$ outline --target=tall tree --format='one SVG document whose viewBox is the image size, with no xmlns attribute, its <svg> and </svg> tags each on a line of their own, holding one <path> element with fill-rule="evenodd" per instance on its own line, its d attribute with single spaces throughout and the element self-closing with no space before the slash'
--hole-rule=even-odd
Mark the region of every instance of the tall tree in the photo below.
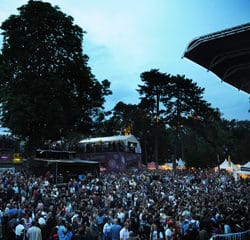
<svg viewBox="0 0 250 240">
<path fill-rule="evenodd" d="M 0 97 L 2 120 L 3 126 L 9 128 L 11 133 L 23 139 L 27 140 L 29 149 L 33 149 L 46 139 L 54 140 L 63 138 L 75 131 L 85 133 L 92 130 L 94 126 L 95 119 L 98 119 L 102 112 L 105 95 L 111 94 L 109 81 L 105 80 L 100 83 L 95 78 L 88 64 L 88 56 L 83 54 L 82 43 L 84 32 L 79 26 L 73 24 L 73 18 L 60 11 L 58 6 L 52 7 L 50 3 L 30 0 L 27 4 L 20 7 L 18 15 L 12 15 L 2 23 L 1 28 L 4 35 L 2 53 L 0 86 L 1 88 Z"/>
<path fill-rule="evenodd" d="M 161 73 L 156 69 L 152 69 L 151 71 L 142 73 L 141 75 L 141 79 L 144 85 L 139 85 L 140 89 L 138 91 L 141 96 L 141 104 L 147 108 L 149 113 L 156 117 L 156 130 L 157 130 L 158 122 L 161 120 L 175 129 L 175 145 L 173 161 L 174 170 L 176 166 L 177 150 L 177 146 L 180 142 L 180 131 L 183 126 L 184 121 L 191 115 L 196 116 L 203 120 L 206 119 L 207 114 L 213 112 L 213 108 L 210 108 L 210 104 L 203 100 L 202 96 L 204 89 L 199 87 L 192 80 L 179 75 L 173 76 L 165 73 Z M 155 146 L 156 152 L 156 162 L 158 157 L 157 155 L 158 147 L 157 137 Z"/>
<path fill-rule="evenodd" d="M 141 101 L 140 104 L 141 108 L 145 109 L 146 111 L 154 122 L 152 129 L 152 134 L 154 137 L 154 156 L 157 167 L 158 167 L 159 163 L 159 122 L 162 117 L 162 113 L 167 111 L 163 109 L 164 105 L 162 103 L 168 100 L 169 93 L 167 92 L 170 88 L 171 82 L 171 76 L 168 74 L 162 73 L 157 69 L 153 69 L 148 72 L 143 72 L 141 75 L 141 79 L 144 85 L 139 85 L 138 93 L 142 96 L 140 97 Z M 160 102 L 162 107 L 160 109 Z"/>
</svg>

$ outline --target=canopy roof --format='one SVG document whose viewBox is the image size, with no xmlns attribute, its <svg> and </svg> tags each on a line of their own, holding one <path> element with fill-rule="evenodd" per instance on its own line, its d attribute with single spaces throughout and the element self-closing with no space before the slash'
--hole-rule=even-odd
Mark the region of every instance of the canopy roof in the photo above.
<svg viewBox="0 0 250 240">
<path fill-rule="evenodd" d="M 250 23 L 241 25 L 221 31 L 202 36 L 195 39 L 188 44 L 187 48 L 184 53 L 184 57 L 202 66 L 217 75 L 221 80 L 226 82 L 237 88 L 246 92 L 250 94 Z"/>
</svg>

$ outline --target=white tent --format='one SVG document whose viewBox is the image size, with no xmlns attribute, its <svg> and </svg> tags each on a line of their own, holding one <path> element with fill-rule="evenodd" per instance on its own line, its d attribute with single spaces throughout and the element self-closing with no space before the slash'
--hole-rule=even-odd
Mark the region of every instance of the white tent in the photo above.
<svg viewBox="0 0 250 240">
<path fill-rule="evenodd" d="M 250 170 L 250 161 L 248 162 L 241 167 L 245 168 L 249 168 Z"/>
<path fill-rule="evenodd" d="M 250 162 L 247 163 L 242 166 L 241 167 L 239 171 L 237 173 L 238 175 L 245 178 L 249 178 L 250 176 Z"/>
<path fill-rule="evenodd" d="M 225 158 L 224 162 L 219 165 L 219 168 L 222 169 L 229 171 L 233 171 L 238 169 L 237 168 L 233 162 L 229 161 L 226 159 Z"/>
<path fill-rule="evenodd" d="M 185 168 L 185 163 L 182 159 L 178 159 L 180 160 L 177 160 L 177 168 L 181 169 Z"/>
</svg>

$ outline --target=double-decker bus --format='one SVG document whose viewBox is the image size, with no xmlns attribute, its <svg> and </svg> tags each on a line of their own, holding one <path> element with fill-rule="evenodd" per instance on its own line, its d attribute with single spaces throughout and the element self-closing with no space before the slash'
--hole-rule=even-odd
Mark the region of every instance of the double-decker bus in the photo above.
<svg viewBox="0 0 250 240">
<path fill-rule="evenodd" d="M 119 135 L 115 136 L 101 137 L 82 139 L 79 143 L 79 148 L 78 153 L 80 158 L 88 160 L 91 160 L 99 162 L 101 171 L 102 170 L 121 172 L 131 168 L 141 168 L 142 165 L 141 160 L 141 148 L 140 143 L 135 136 L 131 135 Z"/>
</svg>

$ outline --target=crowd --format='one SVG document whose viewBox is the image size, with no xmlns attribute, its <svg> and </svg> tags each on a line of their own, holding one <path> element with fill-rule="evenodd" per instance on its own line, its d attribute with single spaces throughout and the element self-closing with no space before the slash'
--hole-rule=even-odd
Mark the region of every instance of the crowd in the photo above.
<svg viewBox="0 0 250 240">
<path fill-rule="evenodd" d="M 170 171 L 133 170 L 125 173 L 102 173 L 97 177 L 86 176 L 80 180 L 72 179 L 66 184 L 56 185 L 47 175 L 38 177 L 18 172 L 3 172 L 0 176 L 0 240 L 22 239 L 35 240 L 81 240 L 85 239 L 92 240 L 154 240 L 158 239 L 173 240 L 208 240 L 213 234 L 222 233 L 238 232 L 250 229 L 249 196 L 249 181 L 235 178 L 229 173 L 223 171 L 215 172 L 211 170 L 187 170 L 177 171 L 175 175 Z"/>
</svg>

